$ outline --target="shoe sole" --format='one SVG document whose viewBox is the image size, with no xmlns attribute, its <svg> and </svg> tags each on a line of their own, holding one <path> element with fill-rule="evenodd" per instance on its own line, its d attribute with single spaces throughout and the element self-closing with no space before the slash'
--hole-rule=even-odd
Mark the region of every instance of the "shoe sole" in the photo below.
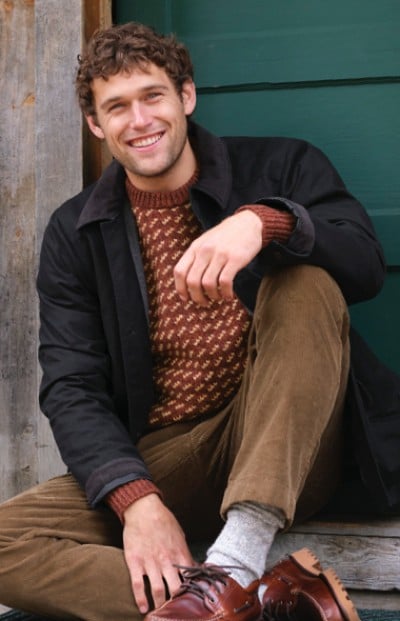
<svg viewBox="0 0 400 621">
<path fill-rule="evenodd" d="M 318 577 L 322 574 L 323 570 L 319 560 L 308 548 L 303 548 L 289 555 L 289 557 L 298 565 L 303 569 L 314 576 Z"/>
<path fill-rule="evenodd" d="M 336 600 L 338 605 L 347 621 L 360 621 L 357 611 L 340 579 L 332 568 L 328 568 L 327 570 L 322 572 L 322 576 L 325 580 L 332 592 Z"/>
<path fill-rule="evenodd" d="M 312 575 L 320 578 L 326 583 L 332 594 L 346 621 L 360 621 L 358 614 L 344 586 L 334 570 L 330 568 L 323 570 L 319 560 L 309 549 L 305 548 L 290 554 L 290 558 L 303 569 Z"/>
</svg>

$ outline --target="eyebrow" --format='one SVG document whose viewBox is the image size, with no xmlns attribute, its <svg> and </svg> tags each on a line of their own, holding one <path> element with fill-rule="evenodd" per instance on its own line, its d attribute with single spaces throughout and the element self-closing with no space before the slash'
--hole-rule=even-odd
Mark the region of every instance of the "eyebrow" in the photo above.
<svg viewBox="0 0 400 621">
<path fill-rule="evenodd" d="M 143 87 L 139 89 L 139 92 L 143 94 L 149 91 L 156 90 L 168 91 L 168 86 L 164 84 L 160 83 L 155 83 Z M 116 95 L 107 99 L 98 106 L 103 110 L 107 108 L 111 104 L 115 102 L 119 101 L 125 98 L 125 96 L 121 94 L 122 95 Z"/>
</svg>

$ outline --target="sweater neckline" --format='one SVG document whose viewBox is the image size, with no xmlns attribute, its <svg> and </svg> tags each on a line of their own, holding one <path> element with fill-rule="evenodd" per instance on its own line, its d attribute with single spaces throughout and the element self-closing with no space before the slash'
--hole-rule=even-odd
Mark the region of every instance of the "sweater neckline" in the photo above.
<svg viewBox="0 0 400 621">
<path fill-rule="evenodd" d="M 134 186 L 127 176 L 126 179 L 126 188 L 128 196 L 132 206 L 145 209 L 156 209 L 169 208 L 183 205 L 189 202 L 190 197 L 189 190 L 197 181 L 199 177 L 199 170 L 197 169 L 187 182 L 175 190 L 171 191 L 160 191 L 154 192 L 141 190 Z"/>
</svg>

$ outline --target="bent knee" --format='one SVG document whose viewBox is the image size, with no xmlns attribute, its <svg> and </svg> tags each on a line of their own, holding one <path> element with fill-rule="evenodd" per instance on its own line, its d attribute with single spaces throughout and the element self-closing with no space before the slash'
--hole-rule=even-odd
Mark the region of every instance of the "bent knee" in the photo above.
<svg viewBox="0 0 400 621">
<path fill-rule="evenodd" d="M 348 314 L 347 305 L 338 284 L 328 272 L 322 268 L 310 265 L 298 265 L 282 268 L 265 277 L 261 283 L 258 295 L 256 308 L 264 317 L 266 313 L 270 316 L 274 313 L 282 319 L 288 317 L 297 321 L 302 317 L 317 320 L 327 314 L 335 316 L 337 324 L 348 323 Z"/>
</svg>

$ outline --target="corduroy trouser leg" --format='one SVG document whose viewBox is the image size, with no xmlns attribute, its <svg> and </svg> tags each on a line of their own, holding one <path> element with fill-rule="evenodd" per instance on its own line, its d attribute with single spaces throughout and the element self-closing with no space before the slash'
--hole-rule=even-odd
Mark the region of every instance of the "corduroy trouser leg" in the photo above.
<svg viewBox="0 0 400 621">
<path fill-rule="evenodd" d="M 249 341 L 248 362 L 241 387 L 234 399 L 223 411 L 201 422 L 181 423 L 150 433 L 140 441 L 139 448 L 156 482 L 163 492 L 165 502 L 176 514 L 189 539 L 215 536 L 231 504 L 249 500 L 279 508 L 285 516 L 288 527 L 295 517 L 304 517 L 319 509 L 330 496 L 340 478 L 342 455 L 342 414 L 349 367 L 348 312 L 338 287 L 325 271 L 311 266 L 297 266 L 284 269 L 264 279 L 260 289 Z M 121 524 L 108 508 L 89 509 L 84 495 L 71 475 L 51 480 L 21 494 L 0 506 L 0 603 L 50 617 L 111 621 L 136 620 L 141 618 L 134 603 L 123 555 Z"/>
</svg>

